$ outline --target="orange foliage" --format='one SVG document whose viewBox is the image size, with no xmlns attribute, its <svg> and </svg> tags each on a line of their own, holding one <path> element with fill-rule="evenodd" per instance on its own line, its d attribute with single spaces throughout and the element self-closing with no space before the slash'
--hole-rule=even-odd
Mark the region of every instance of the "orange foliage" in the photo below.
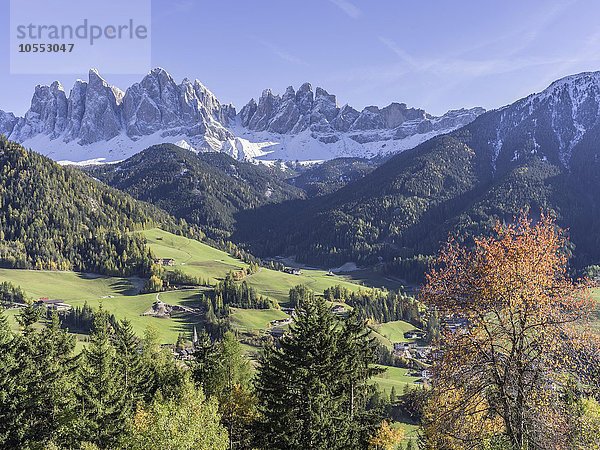
<svg viewBox="0 0 600 450">
<path fill-rule="evenodd" d="M 437 259 L 437 268 L 428 273 L 426 285 L 421 292 L 421 299 L 444 318 L 462 319 L 463 327 L 443 333 L 439 356 L 433 367 L 434 375 L 432 399 L 428 416 L 430 435 L 444 436 L 447 448 L 471 448 L 491 439 L 505 439 L 513 449 L 569 449 L 567 430 L 569 425 L 568 415 L 559 399 L 562 383 L 567 376 L 583 377 L 589 373 L 582 365 L 582 349 L 588 347 L 587 338 L 580 330 L 589 317 L 593 307 L 587 281 L 571 281 L 567 272 L 567 238 L 549 217 L 544 216 L 535 224 L 523 215 L 512 225 L 496 225 L 494 236 L 477 238 L 472 250 L 450 240 Z"/>
</svg>

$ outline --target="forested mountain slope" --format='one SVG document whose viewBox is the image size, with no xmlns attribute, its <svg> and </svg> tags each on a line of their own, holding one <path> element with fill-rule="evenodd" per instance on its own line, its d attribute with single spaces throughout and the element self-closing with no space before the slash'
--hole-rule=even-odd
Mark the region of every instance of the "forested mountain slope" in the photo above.
<svg viewBox="0 0 600 450">
<path fill-rule="evenodd" d="M 351 261 L 367 264 L 385 261 L 389 270 L 401 272 L 402 260 L 435 252 L 449 233 L 460 233 L 463 238 L 488 230 L 496 219 L 510 219 L 525 207 L 537 215 L 543 210 L 557 215 L 559 224 L 570 230 L 578 267 L 600 261 L 600 140 L 600 73 L 584 73 L 555 82 L 547 89 L 501 109 L 485 113 L 468 125 L 448 135 L 436 137 L 411 150 L 395 156 L 367 176 L 325 197 L 257 210 L 242 214 L 236 238 L 249 244 L 253 251 L 263 254 L 295 254 L 301 260 L 315 264 L 333 265 Z"/>
<path fill-rule="evenodd" d="M 93 166 L 85 169 L 94 177 L 139 199 L 152 203 L 177 217 L 183 218 L 190 222 L 201 226 L 214 236 L 221 236 L 229 234 L 235 226 L 234 214 L 242 210 L 255 208 L 266 204 L 304 197 L 303 191 L 286 183 L 280 171 L 258 164 L 237 161 L 222 153 L 196 153 L 171 144 L 163 144 L 151 147 L 120 163 L 100 166 Z"/>
<path fill-rule="evenodd" d="M 378 165 L 379 161 L 374 159 L 354 158 L 338 158 L 317 164 L 304 170 L 298 175 L 288 180 L 291 184 L 304 190 L 309 197 L 324 195 L 334 192 L 349 183 L 357 180 L 369 173 Z"/>
<path fill-rule="evenodd" d="M 0 193 L 0 265 L 7 267 L 88 271 L 124 275 L 147 272 L 152 263 L 142 238 L 128 232 L 159 224 L 168 229 L 175 230 L 180 226 L 171 216 L 155 207 L 135 200 L 128 195 L 111 188 L 72 168 L 60 166 L 49 159 L 0 137 L 0 170 L 1 174 Z"/>
</svg>

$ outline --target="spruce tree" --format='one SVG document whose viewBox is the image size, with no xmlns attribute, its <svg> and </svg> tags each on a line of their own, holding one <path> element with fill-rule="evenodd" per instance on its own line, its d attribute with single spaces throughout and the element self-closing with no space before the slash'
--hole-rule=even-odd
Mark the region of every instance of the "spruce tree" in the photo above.
<svg viewBox="0 0 600 450">
<path fill-rule="evenodd" d="M 18 405 L 15 401 L 15 392 L 18 380 L 15 376 L 15 369 L 17 362 L 15 356 L 15 348 L 14 341 L 15 337 L 12 332 L 8 319 L 3 309 L 0 306 L 0 448 L 10 448 L 10 440 L 13 430 L 13 426 L 17 426 L 15 414 L 18 410 Z"/>
<path fill-rule="evenodd" d="M 383 370 L 373 366 L 377 358 L 377 344 L 374 338 L 370 336 L 370 331 L 366 326 L 365 322 L 359 318 L 356 312 L 352 311 L 341 327 L 339 339 L 338 354 L 339 381 L 345 401 L 345 408 L 344 413 L 346 417 L 348 448 L 359 448 L 364 446 L 375 431 L 380 419 L 377 415 L 377 411 L 367 411 L 367 405 L 368 399 L 375 388 L 368 384 L 369 379 Z"/>
<path fill-rule="evenodd" d="M 151 398 L 159 392 L 164 398 L 175 398 L 180 394 L 188 375 L 177 363 L 173 357 L 170 350 L 161 348 L 157 330 L 150 326 L 146 328 L 142 342 L 142 359 L 149 371 L 147 389 L 147 393 Z"/>
<path fill-rule="evenodd" d="M 21 312 L 17 319 L 22 327 L 22 332 L 10 341 L 10 348 L 6 349 L 8 358 L 11 354 L 19 357 L 13 362 L 12 377 L 5 381 L 11 392 L 10 400 L 12 404 L 3 410 L 3 428 L 7 434 L 4 442 L 7 448 L 29 448 L 56 440 L 60 440 L 61 433 L 70 427 L 73 417 L 74 399 L 72 385 L 74 338 L 61 329 L 56 311 L 51 315 L 50 320 L 44 328 L 39 329 L 35 327 L 41 312 L 29 304 Z"/>
<path fill-rule="evenodd" d="M 290 332 L 281 339 L 279 347 L 271 347 L 266 350 L 257 374 L 257 391 L 260 411 L 263 417 L 260 428 L 260 442 L 263 447 L 277 449 L 337 449 L 356 448 L 354 443 L 363 441 L 362 435 L 370 433 L 371 427 L 361 423 L 366 404 L 366 382 L 373 372 L 368 368 L 372 358 L 369 341 L 364 341 L 366 334 L 357 321 L 352 321 L 345 325 L 334 316 L 323 299 L 311 297 L 300 300 L 296 312 L 295 321 L 290 327 Z"/>
<path fill-rule="evenodd" d="M 90 343 L 84 351 L 79 373 L 78 399 L 80 410 L 80 419 L 77 428 L 82 439 L 96 444 L 102 448 L 114 448 L 119 436 L 123 432 L 126 418 L 131 411 L 129 407 L 127 392 L 124 388 L 124 379 L 120 374 L 118 361 L 115 348 L 111 342 L 108 315 L 101 309 L 96 315 L 94 322 L 94 329 L 90 339 Z"/>
<path fill-rule="evenodd" d="M 194 354 L 194 360 L 191 367 L 192 378 L 197 385 L 201 385 L 206 393 L 206 387 L 207 381 L 215 364 L 216 353 L 214 344 L 212 342 L 209 335 L 206 330 L 202 330 L 198 337 L 198 341 L 195 345 Z"/>
<path fill-rule="evenodd" d="M 128 400 L 132 408 L 141 400 L 149 401 L 151 397 L 149 378 L 149 367 L 145 362 L 141 352 L 141 343 L 139 338 L 137 337 L 129 320 L 125 319 L 120 322 L 116 328 L 114 343 L 117 354 L 116 362 L 118 366 L 120 374 L 123 379 L 124 387 L 127 393 Z"/>
</svg>

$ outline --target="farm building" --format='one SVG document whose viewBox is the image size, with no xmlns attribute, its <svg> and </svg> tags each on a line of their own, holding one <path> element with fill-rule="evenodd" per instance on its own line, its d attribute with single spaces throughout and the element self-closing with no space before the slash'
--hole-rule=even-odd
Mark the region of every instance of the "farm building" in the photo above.
<svg viewBox="0 0 600 450">
<path fill-rule="evenodd" d="M 175 266 L 175 260 L 172 258 L 156 258 L 155 260 L 154 258 L 154 263 L 158 265 L 167 266 Z"/>
<path fill-rule="evenodd" d="M 52 310 L 61 311 L 66 311 L 71 310 L 72 306 L 66 303 L 61 300 L 56 299 L 40 298 L 35 303 L 35 307 L 45 307 Z"/>
</svg>

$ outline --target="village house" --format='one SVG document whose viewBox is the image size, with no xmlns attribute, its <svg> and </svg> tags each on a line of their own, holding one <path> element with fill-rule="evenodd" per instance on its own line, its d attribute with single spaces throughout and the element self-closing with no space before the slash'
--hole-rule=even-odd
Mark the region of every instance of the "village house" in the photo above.
<svg viewBox="0 0 600 450">
<path fill-rule="evenodd" d="M 292 318 L 291 317 L 289 318 L 274 320 L 269 323 L 274 327 L 280 326 L 284 326 L 289 324 L 292 322 Z"/>
<path fill-rule="evenodd" d="M 155 264 L 163 266 L 175 266 L 175 260 L 172 258 L 155 258 L 154 261 Z"/>
<path fill-rule="evenodd" d="M 348 311 L 347 310 L 344 306 L 340 305 L 336 305 L 331 308 L 331 312 L 337 315 L 343 315 L 347 314 Z"/>
<path fill-rule="evenodd" d="M 426 333 L 422 331 L 416 330 L 413 330 L 406 332 L 403 334 L 404 338 L 409 339 L 425 339 L 426 335 Z"/>
<path fill-rule="evenodd" d="M 66 303 L 61 300 L 44 298 L 39 298 L 35 303 L 35 307 L 45 307 L 48 309 L 58 311 L 58 312 L 63 311 L 69 311 L 72 307 L 71 305 Z"/>
<path fill-rule="evenodd" d="M 301 273 L 302 273 L 300 269 L 296 268 L 285 267 L 283 270 L 285 273 L 296 275 L 301 275 Z"/>
<path fill-rule="evenodd" d="M 417 347 L 417 343 L 415 342 L 398 342 L 400 343 L 395 343 L 393 344 L 394 348 L 394 351 L 402 351 L 405 349 L 416 349 Z"/>
<path fill-rule="evenodd" d="M 271 337 L 272 335 L 273 337 L 278 339 L 281 338 L 285 334 L 285 330 L 281 328 L 274 328 L 270 330 Z"/>
</svg>

